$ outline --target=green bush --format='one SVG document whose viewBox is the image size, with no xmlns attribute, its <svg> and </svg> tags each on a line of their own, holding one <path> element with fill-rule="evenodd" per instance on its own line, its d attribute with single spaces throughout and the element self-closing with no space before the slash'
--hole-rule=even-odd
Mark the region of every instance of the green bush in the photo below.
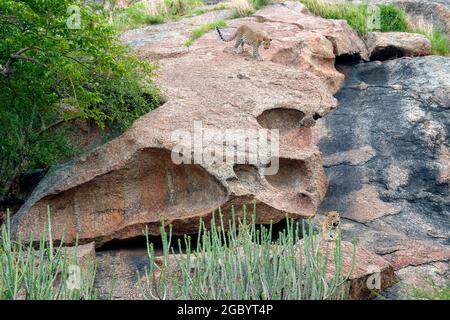
<svg viewBox="0 0 450 320">
<path fill-rule="evenodd" d="M 21 172 L 28 169 L 46 167 L 57 161 L 69 158 L 76 152 L 63 132 L 54 128 L 62 122 L 83 119 L 91 122 L 102 128 L 106 126 L 114 131 L 122 131 L 129 127 L 135 119 L 160 105 L 160 96 L 152 81 L 154 74 L 154 67 L 148 62 L 141 61 L 131 56 L 126 48 L 118 42 L 116 33 L 102 15 L 80 1 L 64 0 L 28 0 L 24 1 L 0 0 L 0 94 L 0 160 L 0 202 L 8 190 L 14 177 Z M 80 9 L 80 29 L 68 28 L 67 21 L 77 22 L 75 13 L 67 11 L 72 4 L 78 4 Z"/>
<path fill-rule="evenodd" d="M 407 30 L 407 20 L 405 12 L 399 8 L 393 5 L 379 5 L 380 11 L 380 27 L 381 27 L 380 31 L 385 32 L 391 31 L 406 32 Z"/>
<path fill-rule="evenodd" d="M 117 10 L 113 15 L 113 24 L 116 29 L 122 31 L 127 29 L 131 29 L 139 27 L 143 25 L 152 24 L 157 24 L 165 22 L 165 17 L 160 14 L 151 14 L 148 9 L 144 2 L 137 2 L 122 10 Z"/>
<path fill-rule="evenodd" d="M 346 20 L 351 27 L 361 35 L 363 35 L 372 30 L 368 30 L 368 25 L 371 13 L 367 4 L 354 4 L 350 3 L 332 4 L 326 3 L 320 0 L 299 0 L 314 14 L 329 19 L 339 19 Z M 384 32 L 389 31 L 406 31 L 407 26 L 405 13 L 400 9 L 392 5 L 380 5 L 380 30 Z"/>
<path fill-rule="evenodd" d="M 124 9 L 118 9 L 113 12 L 113 24 L 116 29 L 120 31 L 131 29 L 150 24 L 158 24 L 170 20 L 175 20 L 185 16 L 189 16 L 201 14 L 210 11 L 205 8 L 196 8 L 204 3 L 200 0 L 165 0 L 159 3 L 155 3 L 153 7 L 148 3 L 144 1 L 138 1 L 132 4 L 128 7 Z"/>
<path fill-rule="evenodd" d="M 229 221 L 225 221 L 219 211 L 220 218 L 215 221 L 214 215 L 208 230 L 205 223 L 201 222 L 197 240 L 191 243 L 191 237 L 185 236 L 184 241 L 178 240 L 178 255 L 173 247 L 171 228 L 166 232 L 163 222 L 160 230 L 163 246 L 163 254 L 156 263 L 153 247 L 148 241 L 148 229 L 146 233 L 150 266 L 145 272 L 144 281 L 139 282 L 143 295 L 149 299 L 178 299 L 199 300 L 208 299 L 239 300 L 344 299 L 348 297 L 348 280 L 352 270 L 347 274 L 343 275 L 342 264 L 341 240 L 338 239 L 334 248 L 321 253 L 319 249 L 320 241 L 320 234 L 314 234 L 311 221 L 302 225 L 303 245 L 298 246 L 300 232 L 299 225 L 290 220 L 286 231 L 280 232 L 277 239 L 272 239 L 272 227 L 255 226 L 256 205 L 250 219 L 246 220 L 246 210 L 244 205 L 242 219 L 238 219 L 233 212 Z M 331 278 L 325 277 L 330 254 L 335 257 L 334 273 Z M 353 266 L 355 255 L 353 251 Z M 226 233 L 225 226 L 228 222 Z"/>
<path fill-rule="evenodd" d="M 165 5 L 167 9 L 169 16 L 181 16 L 189 14 L 191 10 L 197 6 L 203 5 L 203 1 L 201 0 L 164 0 Z"/>
<path fill-rule="evenodd" d="M 433 54 L 445 56 L 448 56 L 450 53 L 450 42 L 448 41 L 446 36 L 442 31 L 431 29 L 414 28 L 410 31 L 421 34 L 425 36 L 431 41 Z"/>
<path fill-rule="evenodd" d="M 254 9 L 257 10 L 269 4 L 270 2 L 270 0 L 251 0 L 252 4 Z"/>
</svg>

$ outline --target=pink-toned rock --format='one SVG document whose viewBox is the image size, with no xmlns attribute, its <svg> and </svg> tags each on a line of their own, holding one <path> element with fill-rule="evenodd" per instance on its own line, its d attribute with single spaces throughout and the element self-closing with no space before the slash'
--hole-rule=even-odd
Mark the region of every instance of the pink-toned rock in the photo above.
<svg viewBox="0 0 450 320">
<path fill-rule="evenodd" d="M 342 210 L 341 215 L 345 218 L 364 223 L 389 215 L 397 213 L 401 210 L 401 206 L 397 204 L 388 203 L 381 200 L 378 191 L 374 186 L 368 184 L 364 184 L 361 189 L 353 191 L 347 195 L 343 196 L 340 200 L 345 206 L 345 210 Z"/>
<path fill-rule="evenodd" d="M 187 54 L 159 61 L 158 84 L 169 100 L 163 106 L 141 118 L 123 135 L 47 175 L 13 219 L 15 234 L 27 239 L 31 232 L 36 236 L 47 221 L 47 205 L 51 207 L 54 238 L 59 240 L 66 225 L 66 242 L 73 242 L 77 233 L 81 243 L 93 241 L 100 245 L 113 239 L 126 239 L 141 235 L 145 225 L 149 225 L 150 233 L 158 236 L 161 218 L 173 225 L 176 234 L 197 232 L 199 218 L 210 219 L 212 211 L 220 208 L 229 213 L 232 205 L 239 207 L 254 200 L 257 204 L 257 223 L 276 222 L 284 218 L 286 213 L 293 217 L 313 217 L 326 191 L 327 181 L 322 168 L 320 152 L 311 141 L 311 128 L 301 127 L 299 123 L 306 114 L 322 117 L 335 107 L 336 101 L 321 80 L 312 73 L 268 61 L 261 62 L 224 50 L 225 44 L 216 41 L 214 47 L 199 47 Z M 279 171 L 273 175 L 262 174 L 271 161 L 261 156 L 254 165 L 237 162 L 238 157 L 222 164 L 175 164 L 171 158 L 171 151 L 176 146 L 190 149 L 194 131 L 194 121 L 199 121 L 204 129 L 216 129 L 223 133 L 227 129 L 280 129 Z M 210 150 L 223 147 L 223 138 L 218 141 L 204 141 L 204 147 Z M 257 156 L 257 150 L 237 148 L 238 156 Z M 189 141 L 178 141 L 175 132 L 187 133 Z"/>
<path fill-rule="evenodd" d="M 335 69 L 335 57 L 358 57 L 364 60 L 368 59 L 367 49 L 364 43 L 344 20 L 329 20 L 310 15 L 303 5 L 295 2 L 287 1 L 281 4 L 275 4 L 267 6 L 255 13 L 253 17 L 229 20 L 227 22 L 230 29 L 224 29 L 225 35 L 244 23 L 256 30 L 268 32 L 273 40 L 270 50 L 260 52 L 264 58 L 273 62 L 291 67 L 310 71 L 315 74 L 325 83 L 332 93 L 336 93 L 342 85 L 345 76 Z M 213 50 L 224 46 L 220 39 L 215 31 L 210 32 L 194 42 L 193 46 L 186 48 L 185 43 L 194 28 L 204 23 L 231 16 L 232 10 L 214 11 L 207 14 L 161 25 L 151 26 L 145 28 L 127 31 L 122 36 L 122 41 L 135 47 L 140 57 L 155 59 L 162 59 L 174 57 L 207 48 Z"/>
<path fill-rule="evenodd" d="M 342 241 L 342 270 L 344 275 L 351 274 L 348 281 L 350 286 L 349 299 L 367 299 L 373 297 L 374 295 L 373 289 L 383 290 L 392 285 L 395 279 L 394 269 L 390 263 L 387 260 L 360 246 L 356 246 L 355 255 L 355 261 L 353 266 L 353 245 L 349 242 Z M 334 274 L 335 270 L 334 256 L 330 254 L 330 258 L 327 272 L 330 276 Z M 321 250 L 325 252 L 326 245 L 322 244 Z M 379 283 L 376 283 L 377 279 L 378 276 Z M 375 287 L 379 284 L 379 288 Z"/>
<path fill-rule="evenodd" d="M 450 248 L 440 245 L 418 240 L 405 239 L 404 245 L 397 250 L 384 256 L 387 260 L 391 262 L 395 270 L 398 270 L 410 266 L 418 266 L 429 263 L 443 261 L 443 262 L 450 261 Z"/>
<path fill-rule="evenodd" d="M 67 256 L 68 265 L 75 263 L 79 266 L 84 270 L 87 271 L 93 268 L 96 260 L 95 243 L 91 242 L 83 245 L 79 245 L 76 247 L 65 247 L 64 249 Z"/>
<path fill-rule="evenodd" d="M 371 60 L 382 60 L 394 57 L 410 56 L 410 57 L 430 55 L 432 46 L 430 40 L 423 35 L 403 32 L 370 32 L 366 37 L 366 42 Z"/>
<path fill-rule="evenodd" d="M 190 51 L 185 44 L 191 33 L 194 29 L 206 23 L 220 19 L 226 19 L 232 17 L 233 10 L 219 10 L 205 13 L 205 14 L 176 21 L 172 21 L 162 24 L 152 25 L 145 27 L 126 31 L 121 36 L 121 41 L 133 47 L 137 52 L 140 57 L 151 59 L 151 60 L 168 58 L 186 54 Z"/>
<path fill-rule="evenodd" d="M 350 26 L 343 20 L 324 19 L 310 14 L 301 4 L 297 5 L 293 5 L 288 2 L 284 3 L 267 6 L 261 9 L 254 14 L 258 21 L 269 22 L 276 22 L 295 25 L 303 32 L 309 32 L 316 33 L 326 38 L 332 45 L 334 56 L 350 55 L 348 56 L 356 55 L 367 61 L 368 57 L 368 53 L 364 42 Z"/>
</svg>

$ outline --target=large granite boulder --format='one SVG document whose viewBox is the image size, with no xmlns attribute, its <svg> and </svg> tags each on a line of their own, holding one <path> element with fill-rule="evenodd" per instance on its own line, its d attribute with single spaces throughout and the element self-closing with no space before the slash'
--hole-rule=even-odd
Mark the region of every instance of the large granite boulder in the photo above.
<svg viewBox="0 0 450 320">
<path fill-rule="evenodd" d="M 417 58 L 402 58 L 383 63 L 377 62 L 356 65 L 348 75 L 345 86 L 337 95 L 339 107 L 315 126 L 315 133 L 324 156 L 324 163 L 329 181 L 329 189 L 320 210 L 337 210 L 342 213 L 344 224 L 344 237 L 350 238 L 356 237 L 361 244 L 386 258 L 400 274 L 403 269 L 428 266 L 434 268 L 433 263 L 441 262 L 448 264 L 450 257 L 450 196 L 449 152 L 450 106 L 450 58 L 429 56 Z"/>
<path fill-rule="evenodd" d="M 313 217 L 325 193 L 328 184 L 322 168 L 321 154 L 312 140 L 311 127 L 300 124 L 305 116 L 315 119 L 323 117 L 337 105 L 332 95 L 338 89 L 343 76 L 334 69 L 334 58 L 339 55 L 368 56 L 363 43 L 343 21 L 330 21 L 304 15 L 294 3 L 271 6 L 271 10 L 258 12 L 258 18 L 234 19 L 229 25 L 248 23 L 261 30 L 269 30 L 274 40 L 272 49 L 262 54 L 266 61 L 260 63 L 247 54 L 237 55 L 232 52 L 232 45 L 221 42 L 214 31 L 207 34 L 186 51 L 166 55 L 155 49 L 154 43 L 160 38 L 160 47 L 179 48 L 179 41 L 173 47 L 162 39 L 180 39 L 176 29 L 173 37 L 163 34 L 161 25 L 144 28 L 142 33 L 134 32 L 148 44 L 140 47 L 140 54 L 160 58 L 157 83 L 168 100 L 165 104 L 141 118 L 123 135 L 72 161 L 50 171 L 12 220 L 15 235 L 27 240 L 32 233 L 35 240 L 47 220 L 47 205 L 52 212 L 53 236 L 58 241 L 65 231 L 66 242 L 73 243 L 77 234 L 81 243 L 95 241 L 97 246 L 114 239 L 126 239 L 141 235 L 145 225 L 150 226 L 150 234 L 159 235 L 160 219 L 173 226 L 175 234 L 197 232 L 199 218 L 210 219 L 213 211 L 221 208 L 226 213 L 254 200 L 257 205 L 257 223 L 278 222 L 287 214 L 295 218 Z M 215 129 L 219 134 L 231 129 L 243 136 L 242 130 L 279 129 L 279 155 L 274 159 L 259 152 L 252 141 L 247 148 L 237 148 L 235 157 L 224 163 L 214 163 L 176 164 L 172 159 L 175 146 L 190 152 L 198 124 L 204 129 Z M 223 139 L 204 139 L 200 152 L 223 149 Z M 305 61 L 319 59 L 329 56 L 324 68 L 334 72 L 320 72 L 320 63 L 304 70 Z M 274 174 L 267 173 L 274 162 L 278 162 L 279 170 Z M 257 160 L 240 162 L 241 156 Z M 187 135 L 188 139 L 178 139 L 180 133 Z"/>
<path fill-rule="evenodd" d="M 256 12 L 253 17 L 231 20 L 227 21 L 229 29 L 224 29 L 224 34 L 230 33 L 243 23 L 257 30 L 268 32 L 273 40 L 270 49 L 260 51 L 264 59 L 298 69 L 307 70 L 317 75 L 325 83 L 332 93 L 336 93 L 343 83 L 345 77 L 334 68 L 336 57 L 352 57 L 368 60 L 368 53 L 364 41 L 360 39 L 354 30 L 343 20 L 330 20 L 310 15 L 304 6 L 297 2 L 285 2 L 267 6 Z M 209 21 L 226 18 L 232 15 L 232 10 L 225 10 L 211 12 L 204 15 L 156 26 L 150 26 L 145 28 L 129 31 L 123 34 L 122 40 L 136 49 L 138 55 L 143 58 L 160 59 L 179 56 L 206 47 L 213 49 L 220 45 L 220 39 L 215 31 L 208 33 L 198 40 L 189 48 L 185 46 L 185 42 L 194 28 Z"/>
</svg>

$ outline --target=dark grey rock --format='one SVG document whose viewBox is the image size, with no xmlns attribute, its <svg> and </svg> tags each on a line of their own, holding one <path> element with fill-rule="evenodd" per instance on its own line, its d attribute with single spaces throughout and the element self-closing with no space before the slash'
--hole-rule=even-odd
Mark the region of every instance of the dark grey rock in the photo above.
<svg viewBox="0 0 450 320">
<path fill-rule="evenodd" d="M 337 210 L 342 214 L 344 240 L 354 240 L 387 259 L 393 264 L 401 283 L 385 293 L 387 298 L 401 298 L 400 289 L 418 280 L 409 273 L 422 273 L 426 279 L 436 263 L 447 263 L 450 259 L 450 155 L 450 58 L 433 56 L 417 58 L 402 58 L 383 63 L 375 62 L 355 65 L 348 74 L 345 85 L 336 96 L 339 102 L 338 108 L 319 121 L 325 121 L 318 127 L 326 128 L 320 143 L 330 187 L 319 211 Z"/>
</svg>

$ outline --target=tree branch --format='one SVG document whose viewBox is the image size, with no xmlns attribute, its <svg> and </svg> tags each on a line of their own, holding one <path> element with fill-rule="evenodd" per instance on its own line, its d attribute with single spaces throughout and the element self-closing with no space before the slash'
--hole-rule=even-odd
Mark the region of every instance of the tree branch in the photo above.
<svg viewBox="0 0 450 320">
<path fill-rule="evenodd" d="M 3 76 L 8 76 L 14 73 L 14 71 L 12 67 L 12 64 L 16 61 L 20 59 L 25 60 L 44 67 L 48 66 L 31 57 L 23 55 L 23 53 L 24 53 L 31 50 L 41 50 L 38 48 L 33 46 L 29 46 L 21 49 L 15 53 L 11 54 L 7 61 L 5 65 L 0 65 L 0 74 L 5 75 Z"/>
</svg>

